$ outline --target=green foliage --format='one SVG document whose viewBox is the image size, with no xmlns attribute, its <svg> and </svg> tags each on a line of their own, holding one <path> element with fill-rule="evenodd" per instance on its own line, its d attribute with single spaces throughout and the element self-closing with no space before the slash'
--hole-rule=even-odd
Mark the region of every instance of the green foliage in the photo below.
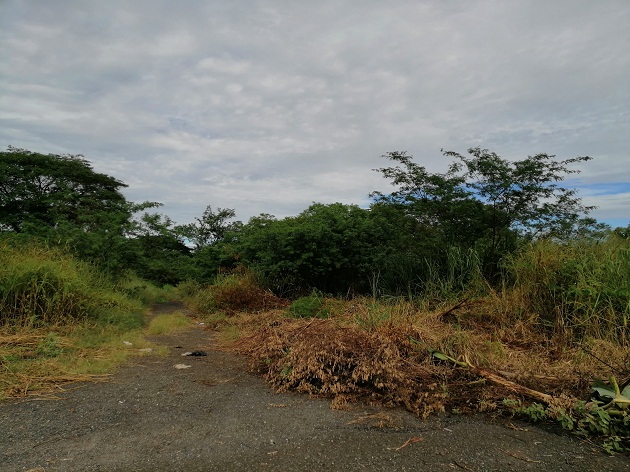
<svg viewBox="0 0 630 472">
<path fill-rule="evenodd" d="M 628 344 L 628 329 L 630 317 L 630 241 L 611 234 L 601 242 L 582 239 L 564 243 L 543 240 L 527 245 L 506 260 L 507 276 L 512 281 L 514 289 L 519 292 L 521 302 L 520 311 L 538 315 L 541 324 L 573 339 L 580 339 L 587 336 L 613 340 L 622 344 Z"/>
<path fill-rule="evenodd" d="M 444 152 L 445 156 L 455 159 L 444 174 L 430 173 L 404 152 L 391 152 L 384 156 L 398 165 L 377 169 L 399 189 L 389 195 L 372 193 L 378 203 L 401 207 L 416 223 L 419 230 L 427 236 L 435 251 L 453 246 L 476 249 L 480 253 L 485 276 L 494 280 L 498 275 L 501 258 L 515 249 L 519 238 L 535 239 L 545 237 L 568 238 L 592 226 L 595 221 L 584 218 L 592 208 L 582 205 L 575 191 L 557 185 L 565 176 L 579 171 L 570 169 L 570 165 L 591 159 L 585 156 L 557 162 L 548 154 L 540 154 L 518 161 L 509 161 L 485 149 L 471 148 L 468 157 L 455 152 Z"/>
<path fill-rule="evenodd" d="M 198 294 L 201 290 L 202 286 L 197 280 L 191 279 L 187 279 L 177 285 L 176 290 L 179 298 L 186 299 L 192 298 Z"/>
<path fill-rule="evenodd" d="M 563 428 L 583 437 L 595 438 L 599 441 L 603 449 L 609 453 L 630 451 L 630 415 L 625 411 L 618 411 L 612 412 L 591 403 L 577 402 L 569 408 L 556 406 L 545 406 L 538 403 L 534 403 L 524 406 L 520 400 L 505 399 L 502 404 L 514 414 L 524 417 L 534 422 L 549 420 L 558 422 Z"/>
<path fill-rule="evenodd" d="M 145 213 L 136 220 L 132 215 L 161 205 L 154 202 L 135 204 L 127 201 L 120 190 L 127 186 L 115 178 L 95 172 L 84 156 L 43 154 L 10 147 L 6 152 L 0 153 L 0 232 L 16 236 L 28 235 L 53 246 L 61 247 L 115 275 L 119 275 L 129 269 L 133 269 L 142 277 L 163 284 L 174 284 L 190 276 L 193 269 L 189 248 L 183 244 L 183 237 L 170 219 L 162 215 Z"/>
<path fill-rule="evenodd" d="M 37 355 L 44 357 L 53 358 L 59 356 L 63 352 L 58 335 L 54 332 L 50 332 L 45 338 L 40 341 L 36 349 Z"/>
<path fill-rule="evenodd" d="M 236 216 L 234 209 L 227 209 L 217 208 L 216 213 L 209 204 L 206 208 L 201 218 L 195 218 L 196 222 L 191 224 L 183 225 L 178 228 L 182 235 L 194 244 L 197 250 L 210 246 L 224 239 L 228 233 L 240 226 L 240 222 L 227 222 Z"/>
<path fill-rule="evenodd" d="M 372 303 L 373 304 L 368 304 L 364 310 L 357 310 L 354 316 L 354 320 L 357 325 L 363 329 L 370 331 L 388 322 L 391 322 L 392 318 L 391 308 L 382 304 Z"/>
<path fill-rule="evenodd" d="M 172 300 L 178 297 L 176 289 L 172 286 L 166 285 L 159 287 L 153 283 L 139 277 L 134 272 L 129 272 L 118 278 L 116 285 L 116 289 L 133 299 L 140 300 L 144 306 L 149 306 L 159 302 Z"/>
<path fill-rule="evenodd" d="M 112 307 L 110 308 L 101 308 L 96 310 L 95 322 L 100 326 L 105 326 L 109 328 L 114 332 L 125 332 L 141 328 L 145 325 L 145 319 L 144 312 L 138 310 L 130 311 L 122 310 L 117 307 Z"/>
<path fill-rule="evenodd" d="M 149 334 L 154 335 L 169 334 L 184 330 L 190 327 L 191 322 L 190 319 L 181 313 L 173 313 L 171 314 L 165 314 L 156 316 L 150 323 L 147 330 Z"/>
<path fill-rule="evenodd" d="M 33 244 L 16 246 L 0 239 L 0 324 L 11 326 L 39 326 L 55 324 L 64 324 L 72 320 L 98 319 L 103 310 L 114 309 L 128 314 L 143 311 L 141 303 L 127 297 L 116 289 L 110 281 L 92 265 L 79 261 L 57 249 L 47 249 Z"/>
<path fill-rule="evenodd" d="M 125 184 L 107 175 L 94 172 L 88 162 L 80 155 L 45 155 L 17 148 L 9 147 L 7 151 L 0 153 L 0 229 L 7 229 L 18 233 L 42 227 L 53 227 L 62 222 L 70 223 L 88 232 L 102 224 L 104 215 L 119 214 L 127 215 L 127 203 L 120 190 Z"/>
<path fill-rule="evenodd" d="M 367 290 L 370 276 L 373 272 L 377 254 L 387 250 L 387 228 L 381 227 L 368 211 L 355 206 L 336 203 L 331 205 L 313 204 L 298 216 L 278 220 L 267 215 L 251 219 L 235 236 L 234 248 L 243 261 L 264 279 L 266 284 L 282 295 L 298 295 L 307 293 L 314 287 L 328 293 L 362 292 Z"/>
<path fill-rule="evenodd" d="M 287 311 L 288 315 L 295 318 L 328 318 L 330 315 L 330 310 L 325 305 L 325 298 L 319 293 L 314 291 L 308 296 L 299 298 L 291 303 Z"/>
</svg>

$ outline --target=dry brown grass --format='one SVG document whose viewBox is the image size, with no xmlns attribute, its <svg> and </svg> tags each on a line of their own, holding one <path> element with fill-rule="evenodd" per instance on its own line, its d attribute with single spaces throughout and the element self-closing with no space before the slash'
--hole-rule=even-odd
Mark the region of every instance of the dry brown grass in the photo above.
<svg viewBox="0 0 630 472">
<path fill-rule="evenodd" d="M 8 328 L 0 329 L 0 400 L 9 399 L 47 399 L 54 398 L 71 384 L 77 382 L 100 382 L 108 380 L 113 371 L 131 356 L 149 355 L 154 352 L 159 353 L 158 349 L 148 348 L 151 344 L 144 339 L 142 330 L 138 330 L 119 333 L 109 327 L 66 325 L 48 329 L 40 328 L 23 329 L 19 334 Z"/>
<path fill-rule="evenodd" d="M 354 300 L 340 305 L 338 301 L 331 319 L 294 319 L 284 316 L 282 311 L 236 316 L 230 320 L 231 329 L 238 329 L 241 334 L 239 339 L 230 343 L 228 348 L 251 356 L 252 369 L 260 373 L 279 390 L 289 390 L 333 398 L 336 405 L 343 405 L 348 401 L 363 401 L 403 407 L 421 416 L 445 409 L 464 411 L 486 411 L 494 409 L 504 397 L 520 398 L 509 386 L 498 384 L 475 373 L 474 369 L 437 359 L 432 353 L 438 351 L 469 365 L 493 372 L 503 379 L 555 397 L 587 399 L 589 386 L 594 378 L 607 378 L 610 374 L 628 375 L 629 353 L 617 345 L 599 339 L 582 346 L 559 343 L 537 328 L 532 321 L 520 316 L 512 320 L 487 301 L 465 304 L 453 311 L 420 312 L 410 304 L 380 305 L 370 300 Z"/>
<path fill-rule="evenodd" d="M 239 271 L 223 276 L 216 283 L 197 292 L 188 302 L 191 309 L 197 313 L 204 314 L 223 312 L 229 316 L 239 311 L 250 312 L 264 311 L 288 305 L 286 300 L 281 299 L 268 290 L 261 288 L 253 274 L 246 271 Z"/>
</svg>

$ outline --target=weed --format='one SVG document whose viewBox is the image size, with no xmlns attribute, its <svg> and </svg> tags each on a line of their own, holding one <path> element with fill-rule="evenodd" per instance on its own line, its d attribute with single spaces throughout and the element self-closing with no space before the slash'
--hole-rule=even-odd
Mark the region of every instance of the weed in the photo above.
<svg viewBox="0 0 630 472">
<path fill-rule="evenodd" d="M 37 355 L 44 357 L 53 358 L 59 356 L 63 352 L 58 335 L 54 332 L 50 332 L 47 336 L 38 343 L 36 353 L 37 351 Z"/>
<path fill-rule="evenodd" d="M 293 302 L 292 302 L 287 311 L 289 316 L 295 318 L 328 318 L 330 315 L 330 310 L 325 305 L 325 300 L 323 296 L 314 290 L 311 295 L 299 298 Z"/>
<path fill-rule="evenodd" d="M 505 399 L 502 404 L 513 414 L 521 416 L 535 422 L 546 420 L 555 421 L 563 428 L 583 437 L 597 438 L 603 449 L 609 453 L 630 451 L 630 415 L 625 411 L 609 411 L 596 405 L 591 402 L 577 401 L 562 405 L 553 405 L 546 406 L 536 403 L 525 405 L 519 400 Z"/>
</svg>

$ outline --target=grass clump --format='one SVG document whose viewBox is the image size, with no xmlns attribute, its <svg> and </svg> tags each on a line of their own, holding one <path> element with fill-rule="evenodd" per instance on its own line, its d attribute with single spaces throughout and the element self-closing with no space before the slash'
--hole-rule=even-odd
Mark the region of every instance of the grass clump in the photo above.
<svg viewBox="0 0 630 472">
<path fill-rule="evenodd" d="M 0 241 L 0 325 L 13 328 L 24 327 L 35 327 L 97 319 L 104 309 L 112 309 L 127 313 L 140 312 L 144 310 L 142 303 L 119 292 L 109 279 L 92 266 L 56 249 L 49 249 L 31 245 L 15 247 L 5 241 Z"/>
<path fill-rule="evenodd" d="M 299 298 L 292 302 L 287 311 L 289 316 L 295 318 L 328 318 L 330 315 L 330 310 L 326 305 L 326 300 L 321 294 L 314 290 L 309 296 Z"/>
<path fill-rule="evenodd" d="M 153 300 L 140 291 L 122 287 L 129 281 L 116 284 L 92 265 L 82 262 L 58 249 L 49 249 L 32 243 L 12 244 L 8 241 L 0 240 L 0 368 L 2 372 L 0 379 L 0 399 L 39 394 L 48 395 L 68 382 L 101 380 L 131 355 L 143 355 L 155 349 L 144 338 L 146 302 Z M 142 284 L 136 278 L 133 283 L 137 287 Z M 148 283 L 145 288 L 153 290 Z"/>
<path fill-rule="evenodd" d="M 55 332 L 50 332 L 47 336 L 38 343 L 36 352 L 38 356 L 46 357 L 50 357 L 50 358 L 59 356 L 63 352 L 63 348 L 60 344 L 60 340 L 58 336 Z"/>
<path fill-rule="evenodd" d="M 118 281 L 116 287 L 119 290 L 130 298 L 140 301 L 143 305 L 148 306 L 161 302 L 165 302 L 175 300 L 180 297 L 176 288 L 170 285 L 166 285 L 159 287 L 152 283 L 140 278 L 132 273 L 128 273 Z"/>
</svg>

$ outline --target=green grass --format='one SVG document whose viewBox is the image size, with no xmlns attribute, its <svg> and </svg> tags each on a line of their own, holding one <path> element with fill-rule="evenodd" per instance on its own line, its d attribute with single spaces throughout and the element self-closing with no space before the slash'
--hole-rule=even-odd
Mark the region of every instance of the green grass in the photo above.
<svg viewBox="0 0 630 472">
<path fill-rule="evenodd" d="M 150 323 L 147 329 L 148 334 L 152 335 L 171 334 L 185 330 L 190 327 L 191 323 L 190 319 L 181 313 L 174 313 L 172 314 L 167 314 L 157 315 Z"/>
<path fill-rule="evenodd" d="M 174 288 L 158 288 L 131 275 L 116 282 L 91 265 L 81 261 L 57 249 L 51 249 L 31 243 L 13 243 L 0 239 L 0 386 L 0 399 L 37 394 L 49 394 L 68 382 L 101 380 L 131 356 L 161 354 L 163 350 L 145 340 L 146 329 L 145 312 L 150 303 L 175 298 Z M 175 315 L 169 325 L 176 326 L 183 324 L 181 318 Z"/>
<path fill-rule="evenodd" d="M 526 247 L 507 261 L 508 276 L 512 279 L 510 292 L 512 311 L 536 317 L 540 325 L 569 340 L 578 342 L 589 337 L 610 340 L 625 346 L 630 342 L 628 331 L 630 316 L 630 240 L 612 236 L 604 241 L 577 241 L 567 244 L 560 244 L 550 241 L 541 241 Z"/>
<path fill-rule="evenodd" d="M 144 311 L 143 303 L 118 290 L 109 278 L 92 266 L 56 249 L 49 249 L 30 244 L 17 247 L 0 240 L 0 326 L 11 327 L 36 327 L 63 324 L 71 321 L 96 320 L 108 310 L 114 310 L 120 313 L 127 313 L 131 316 Z"/>
</svg>

